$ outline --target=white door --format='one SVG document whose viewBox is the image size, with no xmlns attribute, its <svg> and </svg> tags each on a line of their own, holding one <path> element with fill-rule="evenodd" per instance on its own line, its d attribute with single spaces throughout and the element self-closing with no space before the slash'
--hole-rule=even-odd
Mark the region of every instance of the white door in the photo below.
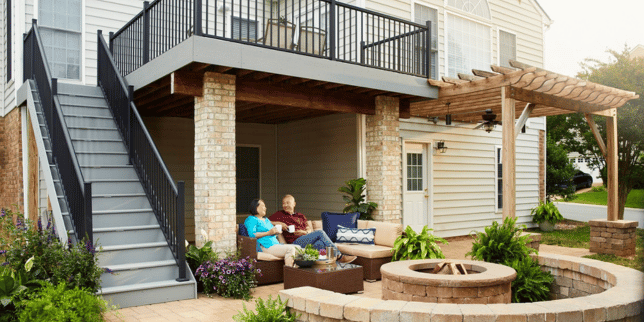
<svg viewBox="0 0 644 322">
<path fill-rule="evenodd" d="M 430 195 L 429 186 L 429 155 L 428 157 L 429 144 L 419 143 L 405 143 L 405 155 L 403 158 L 404 167 L 403 172 L 403 188 L 404 194 L 403 198 L 404 202 L 403 209 L 403 224 L 405 228 L 409 225 L 417 232 L 420 232 L 425 225 L 432 229 L 431 224 L 429 210 Z"/>
</svg>

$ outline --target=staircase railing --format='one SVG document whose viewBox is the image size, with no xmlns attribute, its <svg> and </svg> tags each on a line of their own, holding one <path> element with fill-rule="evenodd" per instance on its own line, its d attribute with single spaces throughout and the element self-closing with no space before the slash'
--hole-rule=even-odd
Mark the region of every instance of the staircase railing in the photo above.
<svg viewBox="0 0 644 322">
<path fill-rule="evenodd" d="M 110 37 L 110 47 L 120 72 L 127 75 L 193 35 L 218 39 L 366 66 L 418 76 L 430 77 L 429 70 L 431 56 L 430 43 L 431 34 L 427 25 L 419 24 L 363 8 L 333 0 L 282 0 L 276 1 L 246 0 L 156 0 L 150 3 L 145 1 L 142 10 L 124 26 Z"/>
<path fill-rule="evenodd" d="M 49 133 L 53 162 L 58 165 L 58 169 L 63 190 L 74 231 L 78 241 L 87 236 L 89 241 L 93 243 L 92 218 L 92 200 L 91 183 L 84 180 L 57 95 L 57 78 L 52 78 L 35 18 L 32 22 L 32 28 L 24 37 L 24 81 L 33 80 L 38 91 L 47 128 Z"/>
<path fill-rule="evenodd" d="M 128 85 L 119 72 L 108 47 L 102 35 L 102 30 L 97 31 L 98 84 L 103 91 L 128 150 L 129 158 L 142 182 L 146 194 L 179 267 L 179 281 L 187 281 L 186 274 L 185 245 L 185 222 L 184 218 L 185 186 L 183 181 L 179 181 L 176 186 L 144 124 L 132 100 L 132 87 Z"/>
</svg>

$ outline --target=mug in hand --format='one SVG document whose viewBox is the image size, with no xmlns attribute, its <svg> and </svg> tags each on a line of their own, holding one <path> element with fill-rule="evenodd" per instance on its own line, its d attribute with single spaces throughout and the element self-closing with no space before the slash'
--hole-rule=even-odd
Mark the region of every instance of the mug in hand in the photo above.
<svg viewBox="0 0 644 322">
<path fill-rule="evenodd" d="M 280 233 L 281 233 L 282 229 L 282 225 L 278 224 L 279 225 L 275 225 L 275 226 Z"/>
<path fill-rule="evenodd" d="M 295 231 L 295 226 L 293 225 L 289 225 L 287 228 L 289 233 L 294 233 Z"/>
</svg>

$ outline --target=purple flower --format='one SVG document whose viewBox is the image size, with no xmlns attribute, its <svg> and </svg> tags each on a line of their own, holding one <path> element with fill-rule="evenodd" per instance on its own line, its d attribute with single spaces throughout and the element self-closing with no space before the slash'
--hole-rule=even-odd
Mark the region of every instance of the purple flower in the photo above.
<svg viewBox="0 0 644 322">
<path fill-rule="evenodd" d="M 105 274 L 106 273 L 114 274 L 112 273 L 114 272 L 110 269 L 106 267 L 104 269 Z"/>
<path fill-rule="evenodd" d="M 0 255 L 4 254 L 8 251 L 5 250 L 0 250 Z"/>
<path fill-rule="evenodd" d="M 1 266 L 5 266 L 9 265 L 9 262 L 5 262 L 1 264 Z"/>
</svg>

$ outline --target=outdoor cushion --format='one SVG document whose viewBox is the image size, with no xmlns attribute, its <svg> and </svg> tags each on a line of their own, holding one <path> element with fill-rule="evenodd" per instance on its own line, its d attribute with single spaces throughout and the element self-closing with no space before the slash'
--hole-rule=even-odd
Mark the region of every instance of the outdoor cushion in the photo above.
<svg viewBox="0 0 644 322">
<path fill-rule="evenodd" d="M 338 227 L 336 243 L 349 243 L 368 244 L 373 245 L 374 243 L 375 228 L 359 229 L 357 228 L 353 229 L 344 227 L 340 225 Z"/>
<path fill-rule="evenodd" d="M 357 228 L 357 218 L 361 215 L 357 212 L 353 213 L 335 213 L 323 212 L 321 216 L 323 225 L 323 230 L 331 240 L 332 242 L 336 242 L 336 238 L 338 226 L 339 225 L 349 228 Z"/>
<path fill-rule="evenodd" d="M 402 225 L 394 223 L 373 221 L 367 221 L 367 227 L 372 228 L 376 228 L 375 239 L 375 244 L 384 246 L 393 247 L 395 241 L 398 237 L 402 235 Z"/>
<path fill-rule="evenodd" d="M 340 252 L 346 255 L 353 255 L 365 258 L 373 259 L 376 258 L 387 258 L 392 256 L 392 248 L 390 247 L 375 245 L 349 244 L 348 243 L 337 243 L 336 245 Z"/>
<path fill-rule="evenodd" d="M 262 261 L 279 261 L 284 260 L 271 254 L 264 252 L 260 252 L 258 253 L 257 254 L 257 260 Z"/>
</svg>

